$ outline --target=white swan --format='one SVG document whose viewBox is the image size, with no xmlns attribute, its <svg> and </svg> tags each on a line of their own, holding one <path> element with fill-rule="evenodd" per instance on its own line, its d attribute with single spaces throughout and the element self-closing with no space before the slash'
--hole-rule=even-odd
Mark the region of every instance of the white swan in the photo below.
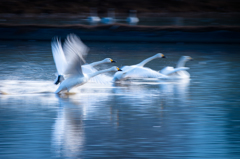
<svg viewBox="0 0 240 159">
<path fill-rule="evenodd" d="M 81 68 L 81 60 L 80 62 L 78 58 L 78 60 L 74 60 L 71 62 L 76 64 L 71 64 L 69 68 L 67 70 L 69 71 L 66 71 L 69 75 L 67 79 L 66 79 L 61 83 L 59 87 L 56 91 L 55 93 L 58 93 L 64 90 L 68 91 L 68 93 L 70 89 L 74 87 L 82 85 L 88 82 L 89 79 L 100 74 L 108 72 L 113 72 L 120 71 L 122 70 L 115 66 L 114 66 L 108 69 L 103 70 L 95 72 L 95 73 L 87 75 L 83 75 Z"/>
<path fill-rule="evenodd" d="M 145 64 L 157 58 L 165 58 L 165 56 L 161 53 L 157 53 L 157 54 L 144 60 L 140 63 L 135 65 L 129 66 L 125 66 L 121 68 L 122 70 L 122 72 L 117 72 L 115 73 L 112 81 L 114 82 L 124 80 L 131 78 L 158 78 L 165 77 L 165 76 L 158 72 L 146 67 L 144 67 Z"/>
<path fill-rule="evenodd" d="M 189 69 L 188 67 L 184 67 L 186 62 L 190 60 L 191 60 L 193 59 L 189 56 L 182 56 L 179 60 L 176 66 L 176 68 L 168 66 L 159 71 L 162 74 L 166 75 L 170 77 L 179 78 L 189 78 L 190 76 L 190 74 L 185 70 Z"/>
<path fill-rule="evenodd" d="M 90 11 L 90 15 L 87 19 L 89 23 L 94 24 L 95 24 L 101 21 L 102 20 L 98 17 L 97 12 L 98 11 L 94 8 L 93 7 Z"/>
<path fill-rule="evenodd" d="M 137 18 L 136 14 L 136 10 L 130 10 L 129 16 L 126 20 L 129 24 L 133 24 L 133 25 L 138 23 L 139 22 L 139 18 Z"/>
<path fill-rule="evenodd" d="M 85 62 L 84 58 L 87 54 L 89 49 L 88 48 L 76 35 L 69 35 L 67 38 L 65 43 L 63 47 L 62 48 L 61 41 L 56 38 L 54 38 L 51 44 L 53 57 L 56 67 L 58 76 L 57 77 L 54 83 L 57 84 L 63 81 L 66 75 L 64 72 L 67 66 L 67 58 L 69 58 L 74 54 L 70 52 L 78 53 L 77 54 L 84 64 Z"/>
<path fill-rule="evenodd" d="M 69 92 L 70 89 L 76 86 L 82 85 L 86 83 L 89 79 L 102 73 L 109 72 L 113 71 L 111 72 L 121 71 L 118 67 L 114 66 L 108 69 L 103 70 L 92 73 L 93 74 L 84 75 L 82 71 L 82 66 L 81 66 L 85 61 L 83 57 L 83 55 L 87 55 L 87 48 L 81 48 L 78 46 L 82 44 L 80 39 L 75 35 L 71 34 L 67 38 L 64 45 L 64 49 L 61 50 L 60 53 L 56 54 L 56 52 L 53 52 L 53 55 L 54 59 L 58 72 L 59 73 L 64 74 L 66 79 L 62 82 L 61 83 L 59 87 L 56 91 L 55 93 L 58 93 L 64 90 L 66 90 Z M 85 46 L 80 46 L 82 47 L 86 46 L 83 44 Z"/>
<path fill-rule="evenodd" d="M 57 84 L 62 82 L 64 79 L 64 69 L 66 65 L 66 60 L 65 56 L 61 43 L 58 39 L 54 39 L 51 44 L 52 48 L 53 55 L 57 70 L 58 75 L 54 83 L 57 85 Z M 93 73 L 97 71 L 94 67 L 101 64 L 110 63 L 115 63 L 115 61 L 110 58 L 105 58 L 105 59 L 100 61 L 94 62 L 90 64 L 86 64 L 82 65 L 82 71 L 84 75 L 87 75 Z M 105 75 L 98 75 L 100 76 L 92 77 L 90 81 L 94 82 L 103 83 L 111 81 L 111 78 Z M 78 47 L 84 47 L 80 50 L 84 50 L 80 53 L 84 52 L 82 53 L 85 55 L 85 56 L 88 49 L 80 40 L 79 42 L 78 41 L 79 45 Z"/>
<path fill-rule="evenodd" d="M 104 24 L 111 24 L 115 22 L 115 16 L 114 9 L 108 9 L 108 17 L 105 17 L 101 19 L 101 22 Z"/>
</svg>

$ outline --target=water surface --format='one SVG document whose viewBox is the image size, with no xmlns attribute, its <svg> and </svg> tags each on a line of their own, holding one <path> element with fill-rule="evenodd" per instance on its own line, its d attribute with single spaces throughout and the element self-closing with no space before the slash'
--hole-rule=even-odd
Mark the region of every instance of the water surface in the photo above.
<svg viewBox="0 0 240 159">
<path fill-rule="evenodd" d="M 0 92 L 0 158 L 20 159 L 27 158 L 129 158 L 239 158 L 240 153 L 240 119 L 239 115 L 240 109 L 240 91 L 239 72 L 240 62 L 239 45 L 195 44 L 128 43 L 86 43 L 91 49 L 87 59 L 88 63 L 110 57 L 117 61 L 116 65 L 120 66 L 135 64 L 148 57 L 160 52 L 166 55 L 167 59 L 156 59 L 145 66 L 158 70 L 166 66 L 174 66 L 181 55 L 188 55 L 193 57 L 194 61 L 187 62 L 191 76 L 191 80 L 151 80 L 127 82 L 115 85 L 90 83 L 72 90 L 76 94 L 58 96 L 53 93 L 57 88 L 53 83 L 56 71 L 51 52 L 50 42 L 26 41 L 0 41 L 0 74 Z M 109 68 L 113 64 L 105 64 L 98 69 Z"/>
</svg>

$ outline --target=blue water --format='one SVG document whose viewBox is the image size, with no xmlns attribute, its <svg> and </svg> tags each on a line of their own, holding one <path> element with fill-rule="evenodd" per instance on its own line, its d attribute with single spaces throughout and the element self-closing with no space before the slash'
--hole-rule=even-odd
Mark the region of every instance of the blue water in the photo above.
<svg viewBox="0 0 240 159">
<path fill-rule="evenodd" d="M 88 63 L 110 57 L 117 61 L 116 66 L 130 65 L 138 63 L 142 60 L 159 52 L 164 53 L 167 59 L 156 59 L 145 66 L 158 70 L 166 66 L 175 66 L 180 56 L 185 55 L 191 56 L 195 60 L 187 62 L 186 66 L 190 68 L 189 72 L 191 76 L 191 80 L 156 80 L 136 81 L 113 85 L 89 83 L 72 90 L 73 94 L 57 96 L 53 92 L 58 88 L 53 83 L 56 71 L 51 52 L 50 42 L 26 41 L 0 41 L 0 48 L 0 93 L 0 158 L 13 159 L 32 158 L 36 159 L 49 158 L 134 158 L 214 158 L 223 159 L 240 157 L 240 97 L 240 75 L 239 71 L 240 63 L 239 45 L 197 44 L 189 44 L 179 43 L 175 44 L 147 43 L 86 43 L 91 49 L 87 59 Z M 108 68 L 113 64 L 106 64 L 100 68 Z"/>
</svg>

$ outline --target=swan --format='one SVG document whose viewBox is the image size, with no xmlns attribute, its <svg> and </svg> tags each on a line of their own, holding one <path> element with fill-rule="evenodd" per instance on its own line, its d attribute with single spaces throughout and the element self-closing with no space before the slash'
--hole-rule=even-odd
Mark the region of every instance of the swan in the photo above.
<svg viewBox="0 0 240 159">
<path fill-rule="evenodd" d="M 51 43 L 53 58 L 56 66 L 57 72 L 57 77 L 55 80 L 54 84 L 56 84 L 61 83 L 64 79 L 65 76 L 64 72 L 67 66 L 67 57 L 70 57 L 71 53 L 68 56 L 67 52 L 69 52 L 73 51 L 78 52 L 78 55 L 85 64 L 85 60 L 84 58 L 87 54 L 89 49 L 88 48 L 76 35 L 69 35 L 67 38 L 65 43 L 63 47 L 62 48 L 61 39 L 60 41 L 57 37 L 53 39 L 52 43 Z M 72 47 L 71 49 L 69 46 L 69 45 Z"/>
<path fill-rule="evenodd" d="M 114 9 L 109 9 L 108 12 L 108 17 L 105 17 L 101 19 L 101 22 L 105 24 L 111 24 L 115 22 L 115 16 Z"/>
<path fill-rule="evenodd" d="M 94 24 L 95 24 L 101 21 L 101 20 L 97 15 L 97 11 L 94 7 L 92 10 L 91 8 L 90 15 L 87 19 L 89 23 Z"/>
<path fill-rule="evenodd" d="M 190 60 L 194 60 L 189 56 L 182 56 L 179 60 L 176 66 L 176 68 L 169 66 L 166 67 L 159 71 L 162 74 L 166 75 L 170 77 L 185 78 L 189 78 L 190 76 L 190 75 L 186 70 L 190 69 L 187 67 L 185 67 L 185 63 Z"/>
<path fill-rule="evenodd" d="M 121 68 L 122 72 L 116 72 L 113 77 L 112 81 L 114 82 L 124 80 L 131 78 L 158 78 L 165 77 L 165 76 L 158 72 L 146 67 L 144 67 L 145 64 L 157 58 L 165 58 L 165 56 L 161 53 L 157 53 L 157 54 L 144 60 L 138 64 L 129 66 L 125 66 Z"/>
<path fill-rule="evenodd" d="M 52 51 L 53 55 L 57 70 L 57 73 L 58 75 L 54 83 L 55 84 L 61 83 L 64 79 L 64 67 L 66 64 L 66 60 L 64 52 L 60 41 L 56 38 L 52 41 L 51 47 L 52 45 Z M 115 61 L 110 58 L 106 58 L 103 60 L 99 61 L 88 64 L 86 64 L 82 65 L 82 71 L 84 75 L 90 74 L 95 72 L 97 71 L 94 67 L 101 64 L 109 63 L 113 63 L 117 62 Z M 103 83 L 109 81 L 111 81 L 111 78 L 105 75 L 98 75 L 100 76 L 93 77 L 90 81 L 94 82 Z M 80 47 L 83 47 L 84 52 L 85 52 L 89 49 L 80 41 L 79 42 Z"/>
<path fill-rule="evenodd" d="M 76 35 L 72 34 L 70 34 L 67 38 L 64 45 L 64 52 L 65 56 L 65 60 L 63 63 L 62 67 L 59 67 L 59 70 L 63 71 L 63 74 L 67 76 L 63 77 L 67 79 L 61 82 L 60 86 L 58 88 L 55 92 L 56 93 L 60 93 L 60 92 L 65 90 L 69 92 L 71 88 L 82 85 L 88 82 L 88 80 L 92 78 L 93 77 L 106 72 L 111 72 L 122 71 L 118 67 L 114 66 L 108 69 L 103 70 L 99 71 L 86 75 L 87 74 L 84 75 L 82 71 L 82 65 L 85 61 L 83 57 L 84 53 L 86 56 L 87 49 L 81 48 L 79 48 L 78 43 L 82 42 L 81 41 Z M 61 58 L 56 58 L 58 56 L 54 55 L 54 60 L 58 70 L 59 63 L 63 61 L 58 61 L 59 59 L 62 60 L 63 55 Z"/>
<path fill-rule="evenodd" d="M 70 72 L 67 71 L 69 74 L 68 78 L 67 78 L 61 83 L 59 87 L 55 92 L 56 93 L 58 93 L 65 90 L 68 92 L 69 92 L 71 88 L 78 86 L 80 86 L 88 82 L 88 80 L 95 76 L 99 75 L 100 74 L 108 72 L 112 72 L 123 71 L 116 66 L 111 67 L 111 68 L 99 71 L 96 72 L 88 75 L 82 73 L 81 66 L 81 60 L 80 62 L 79 59 L 77 60 L 72 61 L 72 62 L 77 64 L 70 64 L 73 66 L 69 67 L 72 70 L 69 70 Z"/>
<path fill-rule="evenodd" d="M 139 18 L 137 18 L 136 14 L 136 10 L 130 10 L 129 17 L 125 20 L 130 24 L 137 24 L 139 22 Z"/>
</svg>

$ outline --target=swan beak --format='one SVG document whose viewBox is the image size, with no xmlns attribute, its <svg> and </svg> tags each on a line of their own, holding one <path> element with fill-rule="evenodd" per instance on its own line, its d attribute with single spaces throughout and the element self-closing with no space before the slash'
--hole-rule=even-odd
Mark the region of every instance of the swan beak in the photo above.
<svg viewBox="0 0 240 159">
<path fill-rule="evenodd" d="M 110 58 L 111 63 L 116 63 L 116 61 L 115 61 L 111 59 Z"/>
<path fill-rule="evenodd" d="M 193 61 L 193 58 L 191 57 L 189 57 L 189 60 Z"/>
<path fill-rule="evenodd" d="M 162 58 L 166 58 L 166 56 L 162 54 Z"/>
<path fill-rule="evenodd" d="M 118 71 L 123 71 L 121 69 L 117 68 Z"/>
</svg>

